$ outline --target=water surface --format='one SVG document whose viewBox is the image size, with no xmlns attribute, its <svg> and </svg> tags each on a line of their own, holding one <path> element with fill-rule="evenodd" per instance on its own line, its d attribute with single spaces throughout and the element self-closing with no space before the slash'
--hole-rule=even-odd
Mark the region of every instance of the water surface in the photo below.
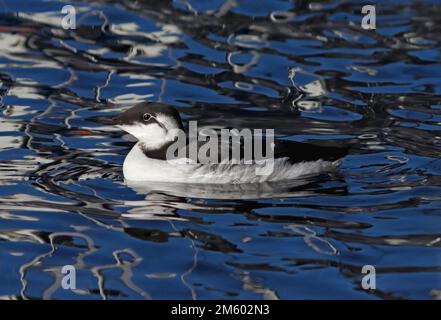
<svg viewBox="0 0 441 320">
<path fill-rule="evenodd" d="M 441 6 L 438 1 L 370 1 L 377 6 L 377 30 L 362 30 L 360 1 L 113 1 L 69 2 L 77 9 L 77 30 L 64 30 L 60 24 L 63 1 L 0 1 L 0 23 L 0 297 L 6 299 L 396 299 L 433 299 L 441 297 L 441 134 Z M 301 181 L 285 189 L 283 185 L 251 191 L 245 187 L 226 188 L 149 184 L 142 186 L 126 185 L 121 172 L 123 160 L 133 144 L 133 139 L 109 124 L 108 118 L 140 101 L 159 101 L 177 107 L 185 121 L 197 120 L 199 125 L 242 128 L 274 128 L 281 139 L 352 147 L 338 172 Z M 361 289 L 361 267 L 370 264 L 377 268 L 377 290 Z M 77 271 L 77 289 L 73 291 L 60 288 L 62 266 L 74 265 Z"/>
</svg>

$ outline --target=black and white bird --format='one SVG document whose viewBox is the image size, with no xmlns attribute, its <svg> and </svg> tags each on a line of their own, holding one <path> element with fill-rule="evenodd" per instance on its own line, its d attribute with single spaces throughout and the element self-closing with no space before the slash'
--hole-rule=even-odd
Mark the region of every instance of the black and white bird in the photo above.
<svg viewBox="0 0 441 320">
<path fill-rule="evenodd" d="M 208 184 L 251 183 L 258 183 L 290 180 L 332 171 L 338 167 L 342 158 L 347 154 L 348 148 L 318 146 L 310 144 L 284 140 L 276 140 L 272 143 L 273 157 L 262 162 L 245 163 L 241 161 L 233 163 L 230 158 L 211 163 L 202 163 L 193 160 L 189 153 L 190 147 L 186 148 L 187 152 L 184 157 L 169 159 L 167 151 L 177 141 L 177 132 L 185 132 L 180 115 L 175 108 L 161 103 L 142 102 L 112 119 L 116 126 L 134 136 L 138 141 L 126 157 L 123 166 L 123 173 L 126 180 L 133 181 L 156 181 L 174 183 L 204 183 Z M 262 165 L 267 165 L 266 161 L 272 161 L 272 170 L 264 174 L 257 174 L 259 168 L 262 169 Z M 187 136 L 186 145 L 190 145 L 190 141 Z M 201 143 L 198 142 L 197 147 L 201 148 Z M 243 145 L 239 146 L 243 152 Z"/>
</svg>

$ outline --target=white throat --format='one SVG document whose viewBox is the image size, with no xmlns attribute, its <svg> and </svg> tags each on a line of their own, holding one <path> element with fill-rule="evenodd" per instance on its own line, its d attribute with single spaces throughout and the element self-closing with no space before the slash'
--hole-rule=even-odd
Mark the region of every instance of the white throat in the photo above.
<svg viewBox="0 0 441 320">
<path fill-rule="evenodd" d="M 152 150 L 158 149 L 170 142 L 174 140 L 179 130 L 179 124 L 172 118 L 161 115 L 157 115 L 156 120 L 162 124 L 160 125 L 154 122 L 152 123 L 143 123 L 139 122 L 129 125 L 119 125 L 119 128 L 129 133 L 139 140 L 140 144 L 141 142 L 145 148 Z"/>
</svg>

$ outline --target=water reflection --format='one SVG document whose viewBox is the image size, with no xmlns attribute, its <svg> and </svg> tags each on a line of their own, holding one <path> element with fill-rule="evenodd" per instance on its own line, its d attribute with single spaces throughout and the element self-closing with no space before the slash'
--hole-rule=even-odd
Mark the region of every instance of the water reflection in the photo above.
<svg viewBox="0 0 441 320">
<path fill-rule="evenodd" d="M 77 2 L 77 30 L 63 30 L 60 25 L 62 2 L 32 3 L 26 8 L 7 0 L 0 24 L 0 155 L 0 240 L 0 297 L 4 299 L 86 299 L 234 298 L 248 299 L 327 298 L 439 298 L 440 196 L 440 47 L 439 5 L 429 2 L 378 3 L 378 29 L 374 32 L 361 29 L 358 2 L 263 1 L 259 2 L 223 1 L 105 1 Z M 253 186 L 212 186 L 156 184 L 126 185 L 121 175 L 121 163 L 133 142 L 105 120 L 135 103 L 144 100 L 160 101 L 177 107 L 185 120 L 197 120 L 200 126 L 247 128 L 275 128 L 280 138 L 334 145 L 351 145 L 351 151 L 337 174 L 284 184 Z M 366 264 L 376 265 L 379 290 L 366 292 L 360 288 L 361 267 Z M 77 289 L 69 292 L 60 288 L 61 267 L 70 264 L 77 268 Z"/>
</svg>

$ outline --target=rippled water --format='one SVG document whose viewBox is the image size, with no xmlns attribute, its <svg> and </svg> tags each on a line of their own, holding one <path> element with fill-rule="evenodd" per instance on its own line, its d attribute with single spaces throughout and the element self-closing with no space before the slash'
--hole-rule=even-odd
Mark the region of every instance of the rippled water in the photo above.
<svg viewBox="0 0 441 320">
<path fill-rule="evenodd" d="M 441 6 L 439 1 L 377 1 L 377 30 L 362 30 L 360 1 L 119 1 L 72 2 L 77 11 L 77 30 L 65 30 L 60 26 L 62 1 L 0 1 L 0 6 L 0 123 L 0 294 L 1 298 L 104 299 L 200 299 L 223 298 L 256 299 L 331 298 L 440 298 L 441 294 L 441 134 Z M 198 120 L 200 125 L 245 128 L 275 128 L 280 138 L 352 147 L 337 173 L 298 182 L 288 190 L 233 188 L 149 184 L 142 186 L 125 185 L 121 170 L 123 159 L 133 144 L 132 138 L 110 125 L 107 118 L 140 101 L 160 101 L 177 107 L 185 120 Z M 77 290 L 71 291 L 60 288 L 62 266 L 75 265 L 77 272 Z M 361 288 L 362 265 L 375 265 L 377 273 L 376 290 L 366 291 Z"/>
</svg>

